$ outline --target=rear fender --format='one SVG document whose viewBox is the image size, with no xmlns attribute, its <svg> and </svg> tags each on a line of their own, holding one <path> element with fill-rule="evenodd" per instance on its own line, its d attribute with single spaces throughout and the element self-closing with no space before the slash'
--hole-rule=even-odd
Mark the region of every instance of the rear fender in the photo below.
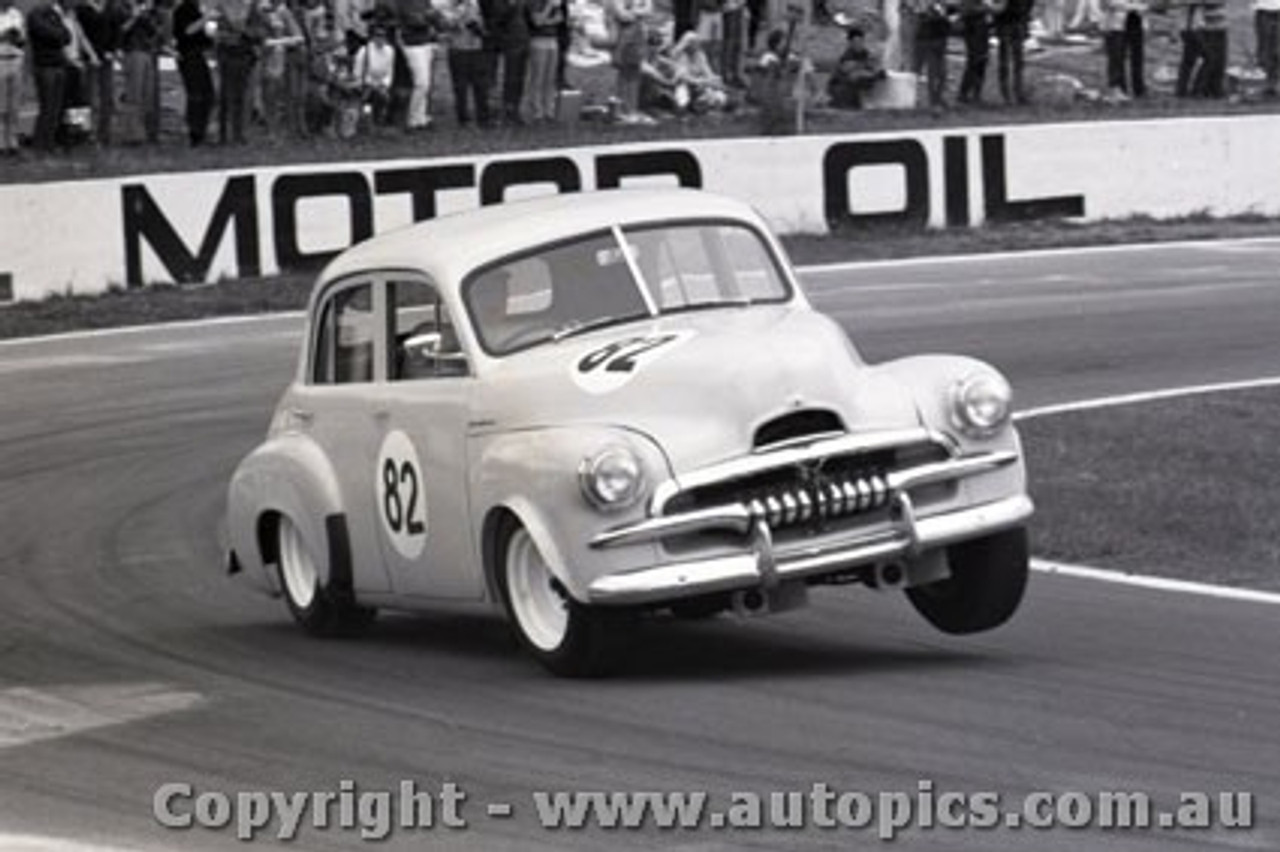
<svg viewBox="0 0 1280 852">
<path fill-rule="evenodd" d="M 276 595 L 280 592 L 275 562 L 274 516 L 285 515 L 293 521 L 314 558 L 323 583 L 328 584 L 332 566 L 328 518 L 342 516 L 344 510 L 337 478 L 326 456 L 314 441 L 303 435 L 291 433 L 268 440 L 242 461 L 233 475 L 228 492 L 227 524 L 229 544 L 243 573 L 250 582 Z"/>
</svg>

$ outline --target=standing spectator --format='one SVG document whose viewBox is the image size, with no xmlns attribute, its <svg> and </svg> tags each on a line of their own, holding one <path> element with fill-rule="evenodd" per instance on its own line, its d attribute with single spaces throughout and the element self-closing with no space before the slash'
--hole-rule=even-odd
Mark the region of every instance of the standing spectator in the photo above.
<svg viewBox="0 0 1280 852">
<path fill-rule="evenodd" d="M 502 76 L 502 92 L 501 97 L 503 120 L 512 125 L 523 125 L 520 108 L 525 89 L 530 50 L 530 37 L 528 0 L 497 0 L 494 4 L 494 21 L 495 33 L 501 54 Z"/>
<path fill-rule="evenodd" d="M 216 22 L 201 9 L 201 0 L 181 0 L 174 12 L 173 27 L 178 59 L 178 68 L 183 84 L 186 102 L 185 115 L 189 141 L 192 147 L 199 147 L 205 143 L 214 100 L 213 80 L 208 61 L 208 52 L 212 46 L 211 32 L 216 31 Z"/>
<path fill-rule="evenodd" d="M 21 98 L 21 84 L 26 41 L 24 18 L 21 11 L 14 6 L 14 0 L 0 0 L 0 154 L 16 154 L 19 149 L 17 131 Z"/>
<path fill-rule="evenodd" d="M 56 142 L 65 102 L 67 79 L 72 63 L 69 49 L 74 38 L 66 14 L 59 0 L 43 0 L 29 11 L 26 22 L 32 60 L 32 68 L 39 108 L 34 135 L 34 147 L 44 151 L 52 151 Z"/>
<path fill-rule="evenodd" d="M 1202 39 L 1204 58 L 1201 81 L 1197 88 L 1203 97 L 1218 99 L 1225 97 L 1225 85 L 1228 51 L 1228 24 L 1225 0 L 1210 0 L 1204 3 L 1201 21 L 1203 32 Z"/>
<path fill-rule="evenodd" d="M 1225 11 L 1222 2 L 1191 3 L 1187 8 L 1182 35 L 1183 49 L 1175 91 L 1178 97 L 1202 97 L 1219 98 L 1223 96 L 1227 41 Z"/>
<path fill-rule="evenodd" d="M 263 113 L 269 137 L 274 141 L 278 139 L 283 125 L 296 131 L 295 110 L 296 86 L 292 81 L 292 72 L 296 65 L 294 54 L 302 50 L 304 39 L 302 29 L 284 0 L 262 0 L 261 12 L 263 21 L 264 37 L 261 59 L 263 92 Z"/>
<path fill-rule="evenodd" d="M 429 112 L 434 58 L 439 24 L 439 17 L 429 0 L 398 0 L 398 29 L 401 48 L 410 70 L 412 85 L 405 127 L 411 131 L 426 129 L 432 123 Z"/>
<path fill-rule="evenodd" d="M 1143 15 L 1147 7 L 1145 0 L 1103 0 L 1107 79 L 1107 84 L 1113 93 L 1138 98 L 1144 97 L 1146 92 L 1144 69 L 1144 24 Z"/>
<path fill-rule="evenodd" d="M 120 44 L 124 66 L 124 100 L 130 108 L 125 118 L 126 138 L 131 141 L 157 142 L 159 134 L 159 112 L 157 108 L 158 56 L 164 38 L 159 16 L 151 0 L 135 0 L 121 29 Z"/>
<path fill-rule="evenodd" d="M 951 28 L 950 16 L 943 0 L 918 0 L 916 11 L 917 22 L 915 44 L 916 69 L 926 73 L 929 106 L 937 111 L 946 107 L 945 95 L 947 84 L 947 70 L 946 51 Z"/>
<path fill-rule="evenodd" d="M 390 123 L 391 92 L 394 72 L 395 52 L 388 40 L 386 29 L 381 23 L 369 26 L 369 40 L 356 53 L 353 68 L 354 79 L 361 88 L 364 103 L 370 107 L 374 124 L 381 127 Z M 455 91 L 457 87 L 456 76 L 452 70 L 453 54 L 451 48 L 450 57 L 451 74 L 455 77 Z"/>
<path fill-rule="evenodd" d="M 1003 100 L 1007 104 L 1027 104 L 1024 83 L 1024 46 L 1034 0 L 1004 0 L 1002 7 L 997 10 L 994 16 L 994 26 L 998 44 L 998 79 Z"/>
<path fill-rule="evenodd" d="M 960 13 L 966 56 L 964 69 L 957 98 L 960 103 L 981 104 L 989 53 L 990 26 L 989 21 L 989 9 L 986 0 L 961 0 Z"/>
<path fill-rule="evenodd" d="M 478 0 L 452 0 L 444 13 L 448 30 L 448 63 L 454 94 L 455 115 L 460 126 L 469 126 L 473 107 L 476 123 L 482 128 L 490 126 L 491 58 L 485 43 L 486 34 L 482 12 Z"/>
<path fill-rule="evenodd" d="M 1273 98 L 1280 94 L 1277 87 L 1280 82 L 1280 0 L 1253 0 L 1256 46 L 1257 63 L 1265 74 L 1266 83 L 1263 92 L 1264 96 Z"/>
<path fill-rule="evenodd" d="M 530 53 L 528 89 L 531 120 L 536 122 L 554 121 L 556 114 L 556 69 L 559 47 L 559 27 L 568 15 L 564 0 L 533 0 L 529 10 L 530 34 Z"/>
<path fill-rule="evenodd" d="M 631 124 L 652 122 L 639 111 L 640 68 L 645 56 L 646 40 L 645 24 L 652 11 L 651 0 L 609 0 L 605 11 L 610 17 L 616 37 L 613 60 L 617 75 L 617 97 L 621 104 L 620 121 Z"/>
<path fill-rule="evenodd" d="M 745 81 L 743 75 L 743 68 L 747 20 L 746 0 L 724 0 L 722 15 L 723 45 L 720 63 L 722 77 L 728 85 L 745 89 Z"/>
<path fill-rule="evenodd" d="M 218 112 L 219 116 L 219 139 L 222 144 L 244 144 L 249 100 L 249 84 L 262 34 L 261 20 L 253 0 L 213 0 L 217 24 L 215 36 L 216 55 L 219 72 Z"/>
<path fill-rule="evenodd" d="M 886 78 L 886 73 L 880 60 L 866 47 L 864 30 L 858 26 L 849 26 L 846 32 L 846 45 L 828 82 L 828 93 L 832 107 L 840 109 L 862 109 L 864 97 L 876 83 Z"/>
<path fill-rule="evenodd" d="M 115 62 L 119 51 L 121 34 L 121 7 L 117 4 L 104 5 L 103 0 L 82 0 L 76 9 L 77 22 L 99 60 L 86 74 L 85 86 L 95 117 L 98 144 L 104 146 L 111 145 L 113 117 L 115 106 Z"/>
</svg>

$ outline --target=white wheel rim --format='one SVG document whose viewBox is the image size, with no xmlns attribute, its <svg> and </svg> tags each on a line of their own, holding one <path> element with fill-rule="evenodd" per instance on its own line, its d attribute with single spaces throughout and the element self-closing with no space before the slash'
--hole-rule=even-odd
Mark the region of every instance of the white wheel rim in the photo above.
<svg viewBox="0 0 1280 852">
<path fill-rule="evenodd" d="M 554 651 L 564 640 L 569 625 L 569 601 L 526 530 L 519 529 L 512 536 L 508 545 L 506 564 L 508 591 L 513 612 L 521 630 L 534 646 L 544 651 Z"/>
<path fill-rule="evenodd" d="M 318 572 L 310 552 L 302 538 L 298 529 L 288 517 L 282 516 L 279 521 L 279 554 L 281 573 L 286 593 L 297 608 L 305 610 L 313 602 L 318 584 Z"/>
</svg>

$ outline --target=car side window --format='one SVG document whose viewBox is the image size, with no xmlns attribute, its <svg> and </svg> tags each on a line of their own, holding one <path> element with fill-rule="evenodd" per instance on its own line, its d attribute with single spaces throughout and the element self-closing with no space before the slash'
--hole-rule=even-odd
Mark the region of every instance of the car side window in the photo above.
<svg viewBox="0 0 1280 852">
<path fill-rule="evenodd" d="M 401 381 L 465 376 L 469 372 L 467 358 L 462 350 L 453 317 L 433 286 L 423 281 L 410 279 L 389 281 L 388 297 L 389 323 L 389 346 L 387 374 L 390 381 Z"/>
<path fill-rule="evenodd" d="M 373 366 L 374 328 L 372 293 L 372 284 L 363 284 L 342 289 L 332 295 L 322 310 L 319 332 L 317 336 L 313 380 L 318 384 L 347 384 L 372 382 L 374 375 Z"/>
</svg>

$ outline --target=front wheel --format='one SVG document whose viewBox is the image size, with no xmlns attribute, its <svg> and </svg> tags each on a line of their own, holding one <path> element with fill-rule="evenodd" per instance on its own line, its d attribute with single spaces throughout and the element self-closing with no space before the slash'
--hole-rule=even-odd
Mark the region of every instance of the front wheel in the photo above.
<svg viewBox="0 0 1280 852">
<path fill-rule="evenodd" d="M 604 675 L 613 659 L 612 647 L 616 638 L 611 628 L 618 626 L 614 614 L 576 602 L 551 571 L 533 539 L 524 527 L 512 520 L 499 532 L 497 575 L 499 588 L 508 617 L 521 642 L 540 663 L 555 674 L 572 677 Z"/>
<path fill-rule="evenodd" d="M 297 622 L 309 633 L 319 636 L 338 636 L 359 633 L 369 626 L 376 615 L 376 610 L 358 606 L 353 602 L 335 595 L 321 584 L 318 569 L 312 552 L 295 523 L 288 516 L 280 515 L 277 524 L 277 551 L 280 580 L 287 606 Z"/>
<path fill-rule="evenodd" d="M 913 605 L 930 623 L 943 632 L 959 635 L 989 630 L 1006 622 L 1017 609 L 1023 597 L 1029 573 L 1029 550 L 1026 529 L 1018 528 L 951 546 L 947 553 L 951 576 L 944 580 L 908 589 L 907 595 Z"/>
</svg>

